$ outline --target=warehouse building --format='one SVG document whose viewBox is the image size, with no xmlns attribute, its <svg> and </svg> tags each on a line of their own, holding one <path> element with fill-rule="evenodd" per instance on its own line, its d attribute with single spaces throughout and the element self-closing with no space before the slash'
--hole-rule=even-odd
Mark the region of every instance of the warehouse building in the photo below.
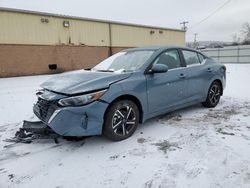
<svg viewBox="0 0 250 188">
<path fill-rule="evenodd" d="M 112 54 L 127 48 L 154 45 L 185 45 L 185 32 L 182 30 L 123 23 L 77 17 L 37 12 L 4 8 L 0 8 L 0 77 L 18 76 L 25 75 L 45 74 L 92 67 Z"/>
</svg>

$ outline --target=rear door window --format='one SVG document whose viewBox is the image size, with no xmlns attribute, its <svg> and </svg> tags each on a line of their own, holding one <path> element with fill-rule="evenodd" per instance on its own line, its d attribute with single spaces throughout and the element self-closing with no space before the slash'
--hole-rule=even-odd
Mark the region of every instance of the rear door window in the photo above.
<svg viewBox="0 0 250 188">
<path fill-rule="evenodd" d="M 185 61 L 187 66 L 198 65 L 200 64 L 200 61 L 197 53 L 193 51 L 186 50 L 182 50 L 182 51 L 184 58 Z"/>
</svg>

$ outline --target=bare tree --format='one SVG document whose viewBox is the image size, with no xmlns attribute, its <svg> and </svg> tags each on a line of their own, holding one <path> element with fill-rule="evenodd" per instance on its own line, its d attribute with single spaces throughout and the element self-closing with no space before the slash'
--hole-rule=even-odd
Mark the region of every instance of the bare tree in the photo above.
<svg viewBox="0 0 250 188">
<path fill-rule="evenodd" d="M 239 45 L 241 40 L 239 36 L 237 34 L 233 34 L 235 35 L 232 35 L 233 41 L 232 45 Z"/>
<path fill-rule="evenodd" d="M 247 22 L 243 24 L 242 27 L 242 33 L 244 36 L 243 42 L 250 42 L 250 22 Z"/>
</svg>

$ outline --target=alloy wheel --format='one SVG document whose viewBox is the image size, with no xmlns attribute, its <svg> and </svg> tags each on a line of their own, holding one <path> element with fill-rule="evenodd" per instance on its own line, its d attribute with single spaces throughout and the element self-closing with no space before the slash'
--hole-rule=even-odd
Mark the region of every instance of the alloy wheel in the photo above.
<svg viewBox="0 0 250 188">
<path fill-rule="evenodd" d="M 209 95 L 209 101 L 212 102 L 210 103 L 214 105 L 218 103 L 220 98 L 221 92 L 220 87 L 216 84 L 215 84 L 210 88 Z"/>
<path fill-rule="evenodd" d="M 136 115 L 134 110 L 132 106 L 128 105 L 123 105 L 116 109 L 116 110 L 112 118 L 112 128 L 114 133 L 120 136 L 128 135 L 133 129 L 133 128 L 136 124 Z"/>
</svg>

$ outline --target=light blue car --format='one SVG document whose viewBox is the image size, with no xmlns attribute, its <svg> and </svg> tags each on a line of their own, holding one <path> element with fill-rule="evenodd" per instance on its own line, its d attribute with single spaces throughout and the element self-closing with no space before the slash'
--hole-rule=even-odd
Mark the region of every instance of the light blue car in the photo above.
<svg viewBox="0 0 250 188">
<path fill-rule="evenodd" d="M 40 120 L 51 128 L 56 133 L 63 136 L 75 136 L 77 137 L 103 134 L 108 138 L 115 141 L 119 141 L 130 137 L 135 131 L 139 123 L 144 123 L 147 119 L 198 103 L 202 103 L 206 107 L 215 107 L 218 103 L 225 87 L 226 75 L 226 67 L 201 53 L 191 49 L 180 47 L 167 46 L 165 47 L 153 47 L 128 49 L 114 55 L 103 61 L 90 70 L 81 70 L 64 73 L 52 78 L 41 85 L 43 90 L 37 93 L 38 97 L 38 101 L 34 106 L 33 111 Z"/>
</svg>

